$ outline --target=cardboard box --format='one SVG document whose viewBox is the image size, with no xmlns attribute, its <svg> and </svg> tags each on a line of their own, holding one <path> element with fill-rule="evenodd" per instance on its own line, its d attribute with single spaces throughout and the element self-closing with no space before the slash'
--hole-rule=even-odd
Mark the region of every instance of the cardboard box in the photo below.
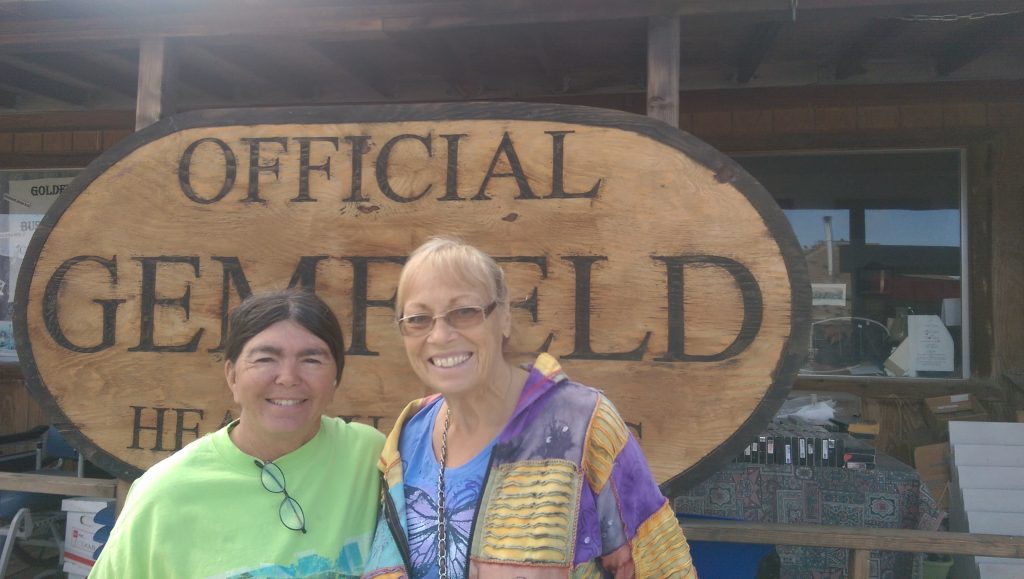
<svg viewBox="0 0 1024 579">
<path fill-rule="evenodd" d="M 928 398 L 924 399 L 925 405 L 925 420 L 932 429 L 938 431 L 940 434 L 948 429 L 948 423 L 952 421 L 988 421 L 988 414 L 975 395 L 968 394 L 953 395 Z"/>
<path fill-rule="evenodd" d="M 114 504 L 114 500 L 85 497 L 66 498 L 62 502 L 62 510 L 66 512 L 67 519 L 64 550 L 65 562 L 65 571 L 87 575 L 94 562 L 93 555 L 102 543 L 95 541 L 94 535 L 102 526 L 94 522 L 94 515 L 102 509 Z"/>
<path fill-rule="evenodd" d="M 944 509 L 949 509 L 949 488 L 951 476 L 950 465 L 950 443 L 940 443 L 916 447 L 914 451 L 914 464 L 923 482 L 935 500 Z"/>
<path fill-rule="evenodd" d="M 946 414 L 971 410 L 974 397 L 969 394 L 957 394 L 955 395 L 942 396 L 926 398 L 925 403 L 929 411 L 935 414 Z"/>
<path fill-rule="evenodd" d="M 954 445 L 961 444 L 978 444 L 1011 446 L 1012 445 L 1024 445 L 1024 424 L 1008 422 L 954 422 L 949 423 L 950 440 Z"/>
</svg>

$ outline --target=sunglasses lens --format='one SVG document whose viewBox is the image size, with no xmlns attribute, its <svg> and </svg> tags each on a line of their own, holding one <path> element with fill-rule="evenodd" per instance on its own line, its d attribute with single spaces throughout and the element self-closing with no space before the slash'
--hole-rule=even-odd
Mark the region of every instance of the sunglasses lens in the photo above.
<svg viewBox="0 0 1024 579">
<path fill-rule="evenodd" d="M 279 467 L 273 463 L 265 463 L 261 471 L 261 481 L 264 487 L 269 491 L 273 493 L 280 493 L 285 491 L 285 481 L 283 473 Z"/>
<path fill-rule="evenodd" d="M 305 527 L 304 514 L 302 508 L 293 498 L 287 495 L 280 505 L 279 513 L 282 523 L 288 528 L 292 530 L 301 530 Z"/>
</svg>

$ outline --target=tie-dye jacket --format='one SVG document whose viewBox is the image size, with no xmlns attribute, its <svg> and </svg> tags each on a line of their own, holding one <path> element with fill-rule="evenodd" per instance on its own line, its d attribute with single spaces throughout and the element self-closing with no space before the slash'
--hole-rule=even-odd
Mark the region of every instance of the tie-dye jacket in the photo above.
<svg viewBox="0 0 1024 579">
<path fill-rule="evenodd" d="M 620 578 L 695 578 L 688 546 L 672 509 L 654 481 L 640 447 L 611 403 L 598 391 L 568 380 L 555 359 L 544 353 L 534 363 L 514 414 L 496 441 L 474 519 L 467 577 L 515 577 L 524 579 L 613 577 Z M 398 446 L 402 425 L 433 398 L 426 398 L 409 403 L 388 438 L 379 463 L 384 483 L 381 512 L 364 578 L 402 578 L 408 576 L 408 547 L 402 467 Z"/>
</svg>

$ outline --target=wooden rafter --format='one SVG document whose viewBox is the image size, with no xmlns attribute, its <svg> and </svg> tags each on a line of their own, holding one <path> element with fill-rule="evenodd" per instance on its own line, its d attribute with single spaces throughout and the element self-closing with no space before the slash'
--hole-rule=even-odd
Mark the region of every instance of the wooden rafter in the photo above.
<svg viewBox="0 0 1024 579">
<path fill-rule="evenodd" d="M 17 103 L 17 94 L 4 90 L 0 89 L 0 108 L 7 108 L 7 109 L 15 107 Z"/>
<path fill-rule="evenodd" d="M 758 68 L 772 46 L 784 23 L 777 21 L 767 21 L 754 25 L 753 30 L 748 34 L 738 55 L 736 69 L 736 81 L 740 84 L 745 84 L 753 78 Z"/>
<path fill-rule="evenodd" d="M 564 74 L 564 66 L 561 59 L 550 50 L 545 34 L 541 30 L 532 29 L 529 33 L 530 48 L 542 71 L 544 77 L 551 90 L 556 93 L 562 92 L 566 90 Z"/>
<path fill-rule="evenodd" d="M 58 101 L 80 106 L 86 104 L 92 96 L 91 91 L 67 83 L 54 80 L 7 63 L 0 63 L 0 84 L 10 87 L 16 87 L 21 90 Z"/>
<path fill-rule="evenodd" d="M 857 37 L 848 42 L 841 51 L 837 59 L 835 74 L 836 80 L 842 80 L 865 73 L 864 61 L 869 52 L 880 43 L 898 36 L 909 26 L 909 21 L 897 19 L 872 19 L 862 30 Z"/>
<path fill-rule="evenodd" d="M 389 98 L 396 96 L 394 77 L 388 74 L 387 70 L 374 64 L 372 60 L 363 55 L 354 54 L 351 49 L 353 45 L 349 43 L 337 44 L 316 43 L 312 48 L 322 53 L 334 63 L 338 74 L 347 76 L 381 96 Z"/>
<path fill-rule="evenodd" d="M 109 90 L 122 96 L 135 97 L 136 71 L 126 74 L 105 62 L 98 62 L 86 53 L 66 53 L 28 53 L 19 57 L 20 60 L 32 65 L 34 72 L 58 81 L 65 77 L 71 77 L 96 89 Z M 10 57 L 0 56 L 0 61 L 9 61 Z"/>
<path fill-rule="evenodd" d="M 269 82 L 267 78 L 257 75 L 222 58 L 204 47 L 191 43 L 185 43 L 179 47 L 179 56 L 183 63 L 179 71 L 179 77 L 200 92 L 216 96 L 223 99 L 233 100 L 237 94 L 257 88 L 265 89 Z"/>
<path fill-rule="evenodd" d="M 465 98 L 479 97 L 482 89 L 479 76 L 474 70 L 466 54 L 466 45 L 456 43 L 449 34 L 439 34 L 435 32 L 407 32 L 393 34 L 391 39 L 407 53 L 420 61 L 425 71 L 435 71 L 448 85 L 449 96 Z"/>
<path fill-rule="evenodd" d="M 218 66 L 234 78 L 246 78 L 249 82 L 269 85 L 295 97 L 306 99 L 312 98 L 317 94 L 316 75 L 307 73 L 307 66 L 294 62 L 290 62 L 277 52 L 276 45 L 261 43 L 244 45 L 238 44 L 228 44 L 208 47 L 202 50 L 206 53 L 205 58 L 213 58 L 218 60 Z"/>
<path fill-rule="evenodd" d="M 1024 13 L 1018 13 L 1005 16 L 995 16 L 978 20 L 965 25 L 963 30 L 950 34 L 943 42 L 936 59 L 936 73 L 941 77 L 948 76 L 1002 45 L 1006 38 L 1012 34 L 1019 34 L 1024 26 Z"/>
</svg>

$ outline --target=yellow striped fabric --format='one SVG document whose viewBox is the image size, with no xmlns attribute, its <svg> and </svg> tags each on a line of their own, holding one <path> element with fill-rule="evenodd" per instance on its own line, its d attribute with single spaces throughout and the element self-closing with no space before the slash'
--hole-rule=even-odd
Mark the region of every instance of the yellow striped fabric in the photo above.
<svg viewBox="0 0 1024 579">
<path fill-rule="evenodd" d="M 641 524 L 631 546 L 637 577 L 648 577 L 696 579 L 696 573 L 693 567 L 688 545 L 676 517 L 667 502 L 647 520 Z"/>
<path fill-rule="evenodd" d="M 585 443 L 582 467 L 594 492 L 600 494 L 608 480 L 611 473 L 614 461 L 626 443 L 628 436 L 628 429 L 614 408 L 607 399 L 601 396 L 594 413 Z"/>
<path fill-rule="evenodd" d="M 579 499 L 579 479 L 574 463 L 559 459 L 515 463 L 501 466 L 492 473 L 487 494 L 492 497 L 484 516 L 479 554 L 485 559 L 512 562 L 547 563 L 565 565 L 571 563 L 568 559 L 573 550 L 571 542 L 575 540 L 575 523 Z"/>
</svg>

